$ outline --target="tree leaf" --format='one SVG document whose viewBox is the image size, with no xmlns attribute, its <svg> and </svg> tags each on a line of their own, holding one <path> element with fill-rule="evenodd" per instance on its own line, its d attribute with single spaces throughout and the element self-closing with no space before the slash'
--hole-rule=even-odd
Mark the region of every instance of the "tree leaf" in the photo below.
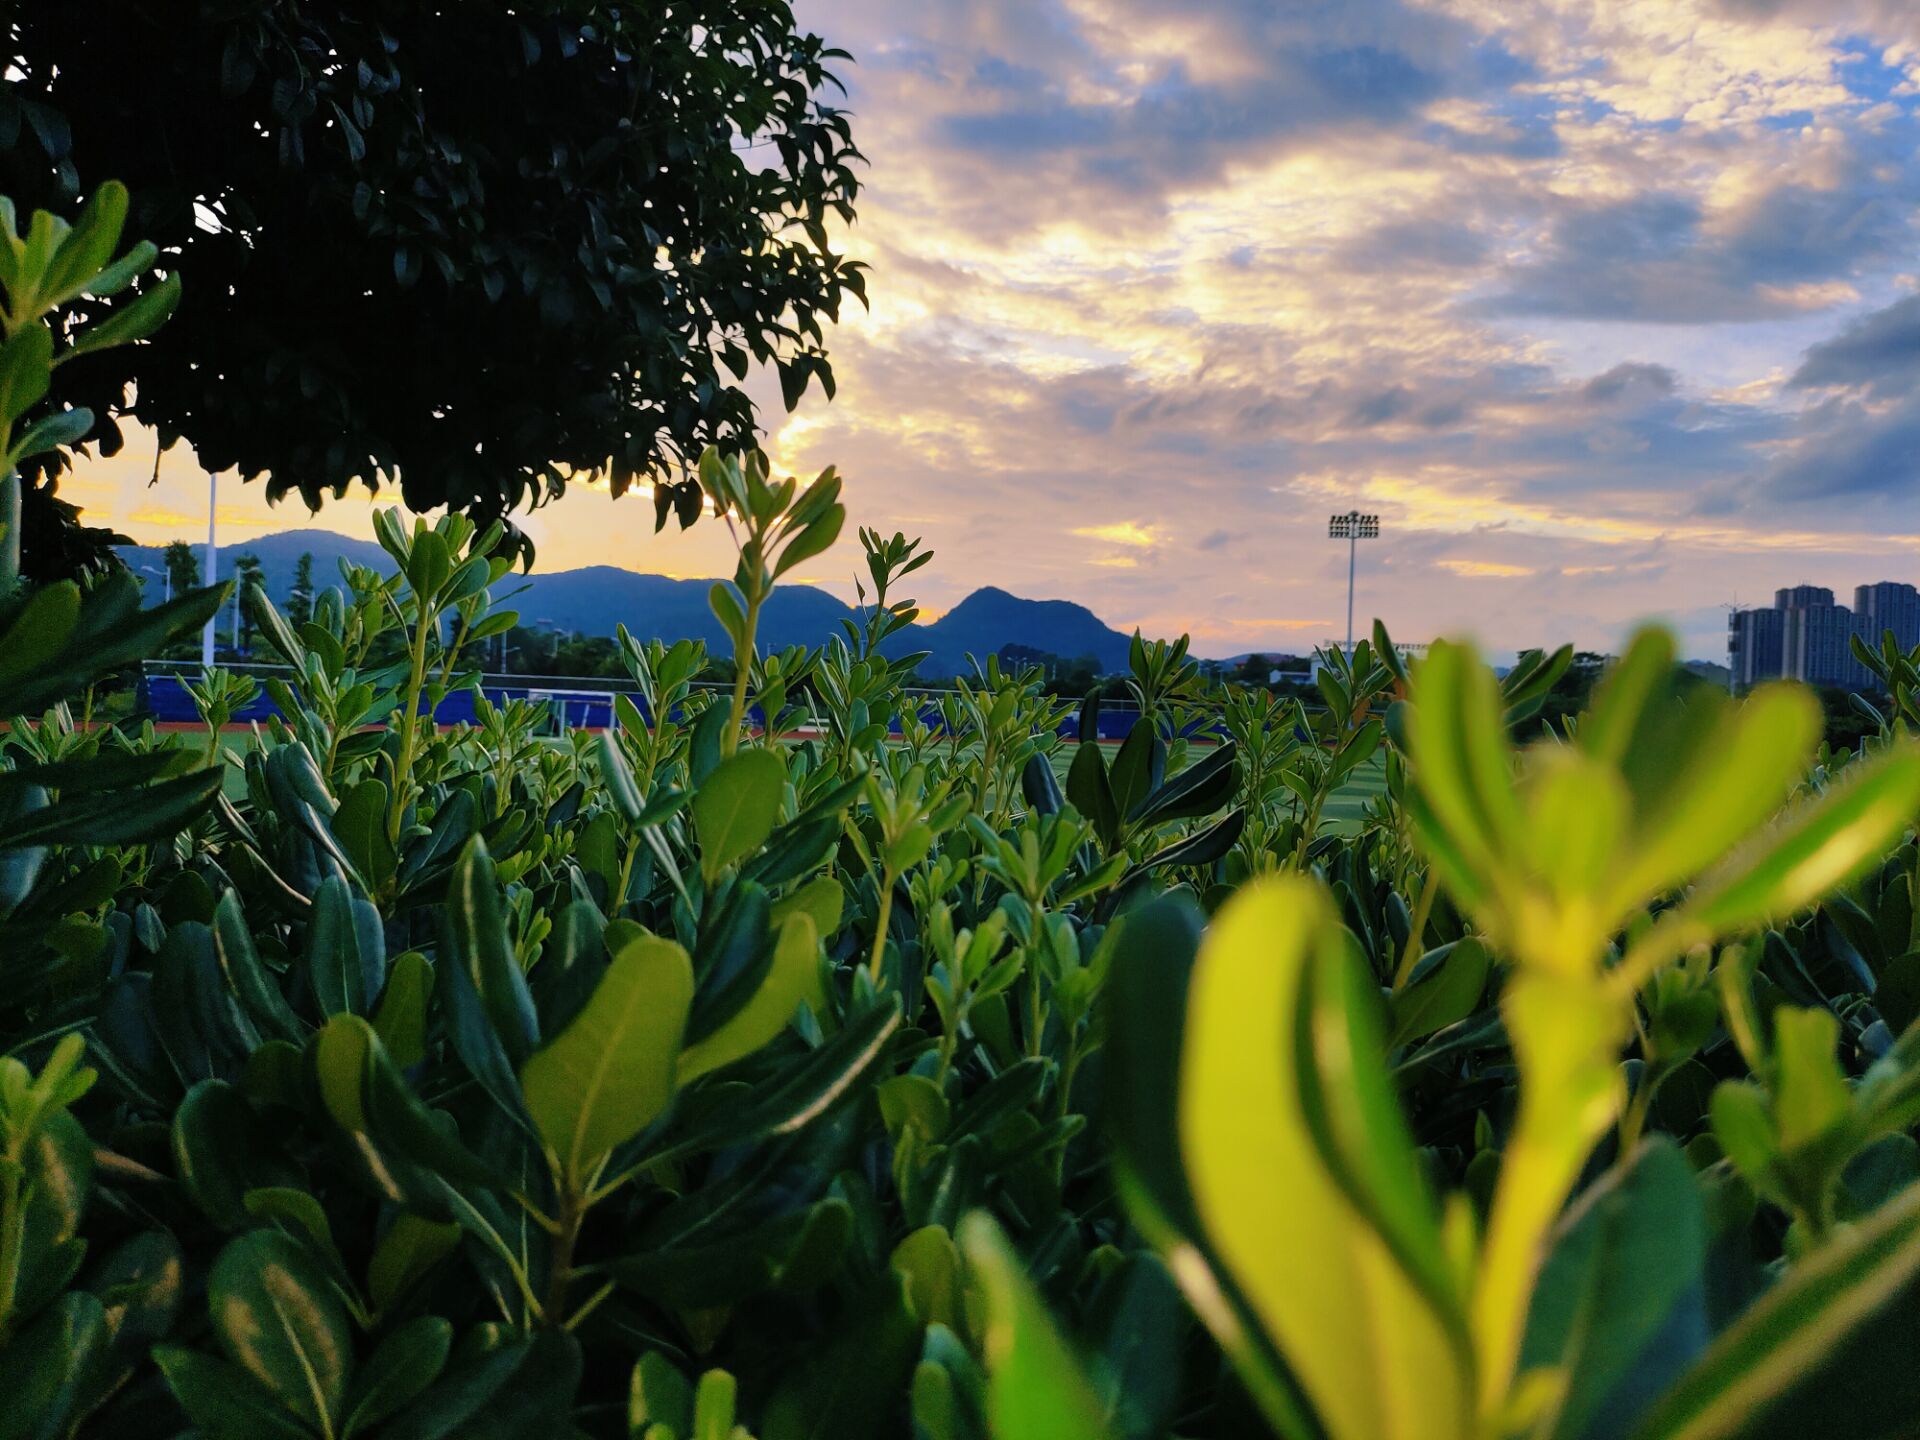
<svg viewBox="0 0 1920 1440">
<path fill-rule="evenodd" d="M 1910 1186 L 1896 1198 L 1798 1263 L 1718 1338 L 1704 1356 L 1662 1399 L 1634 1435 L 1636 1440 L 1799 1440 L 1833 1433 L 1837 1421 L 1851 1440 L 1891 1440 L 1911 1434 L 1915 1414 L 1920 1412 L 1920 1369 L 1910 1362 L 1912 1337 L 1920 1331 L 1920 1186 Z"/>
<path fill-rule="evenodd" d="M 693 993 L 692 965 L 684 949 L 669 941 L 649 936 L 629 942 L 614 956 L 589 1001 L 565 1031 L 527 1060 L 521 1071 L 522 1091 L 539 1133 L 577 1182 L 585 1179 L 602 1156 L 642 1130 L 666 1108 L 675 1090 L 675 1070 Z"/>
<path fill-rule="evenodd" d="M 1418 1174 L 1384 1074 L 1365 1071 L 1367 1030 L 1346 1037 L 1353 1011 L 1329 1024 L 1313 1013 L 1327 1003 L 1307 990 L 1340 980 L 1342 967 L 1357 968 L 1322 890 L 1305 880 L 1286 879 L 1249 886 L 1223 908 L 1201 946 L 1189 999 L 1179 1098 L 1181 1152 L 1197 1212 L 1212 1244 L 1292 1367 L 1333 1440 L 1430 1440 L 1473 1433 L 1474 1378 L 1463 1357 L 1464 1323 L 1458 1303 L 1441 1304 L 1433 1276 L 1440 1266 L 1437 1222 L 1413 1190 L 1389 1193 L 1383 1182 Z M 1284 1195 L 1288 1244 L 1273 1244 L 1274 1200 Z M 1303 1049 L 1310 1037 L 1339 1037 L 1338 1045 Z M 1329 1111 L 1318 1127 L 1309 1117 L 1310 1104 Z"/>
<path fill-rule="evenodd" d="M 1708 1230 L 1691 1167 L 1671 1141 L 1658 1137 L 1643 1144 L 1625 1169 L 1616 1167 L 1581 1196 L 1562 1220 L 1536 1285 L 1521 1360 L 1522 1371 L 1549 1366 L 1561 1370 L 1565 1387 L 1532 1433 L 1542 1440 L 1580 1440 L 1599 1425 L 1603 1433 L 1622 1434 L 1634 1416 L 1705 1347 L 1708 1337 L 1703 1285 Z"/>
<path fill-rule="evenodd" d="M 692 801 L 692 811 L 701 847 L 701 874 L 710 886 L 724 868 L 757 849 L 771 834 L 782 803 L 786 771 L 778 755 L 767 749 L 745 749 L 726 759 L 699 786 Z"/>
<path fill-rule="evenodd" d="M 1702 880 L 1679 918 L 1718 935 L 1798 910 L 1839 885 L 1886 851 L 1920 812 L 1920 746 L 1909 742 L 1892 747 L 1873 759 L 1850 767 L 1846 776 L 1830 790 L 1801 804 L 1778 829 L 1758 836 Z"/>
<path fill-rule="evenodd" d="M 352 1365 L 351 1330 L 347 1312 L 319 1265 L 297 1242 L 276 1229 L 248 1233 L 230 1241 L 217 1258 L 208 1279 L 208 1301 L 214 1329 L 225 1355 L 313 1429 L 335 1430 L 345 1402 Z"/>
<path fill-rule="evenodd" d="M 1485 945 L 1476 937 L 1466 937 L 1422 958 L 1408 984 L 1389 999 L 1390 1030 L 1385 1045 L 1393 1051 L 1465 1019 L 1477 1009 L 1491 973 L 1492 961 Z"/>
<path fill-rule="evenodd" d="M 218 1358 L 178 1346 L 157 1346 L 152 1354 L 179 1403 L 195 1426 L 213 1440 L 251 1440 L 260 1436 L 270 1440 L 313 1440 L 314 1431 L 300 1421 L 272 1395 L 264 1391 L 239 1367 Z"/>
<path fill-rule="evenodd" d="M 379 1424 L 424 1391 L 444 1370 L 452 1346 L 453 1326 L 439 1316 L 420 1316 L 398 1327 L 384 1339 L 355 1380 L 350 1407 L 342 1434 L 346 1440 Z"/>
<path fill-rule="evenodd" d="M 530 1053 L 537 1039 L 537 1017 L 524 975 L 510 945 L 494 865 L 483 840 L 475 836 L 455 864 L 447 903 L 455 947 L 455 963 L 465 965 L 474 990 L 509 1060 L 518 1064 Z"/>
<path fill-rule="evenodd" d="M 1063 1341 L 1025 1277 L 1024 1268 L 992 1220 L 976 1212 L 961 1226 L 961 1243 L 985 1294 L 986 1324 L 982 1342 L 989 1374 L 988 1405 L 995 1440 L 1108 1440 L 1109 1432 L 1102 1406 L 1078 1359 Z"/>
<path fill-rule="evenodd" d="M 712 1032 L 679 1053 L 677 1082 L 680 1086 L 750 1055 L 784 1032 L 815 983 L 819 940 L 812 917 L 797 910 L 781 925 L 769 969 L 750 999 Z"/>
</svg>

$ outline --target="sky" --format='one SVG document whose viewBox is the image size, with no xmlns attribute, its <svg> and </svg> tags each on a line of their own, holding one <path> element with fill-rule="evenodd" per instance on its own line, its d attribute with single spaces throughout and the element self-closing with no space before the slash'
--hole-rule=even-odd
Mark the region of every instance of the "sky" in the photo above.
<svg viewBox="0 0 1920 1440">
<path fill-rule="evenodd" d="M 1198 654 L 1307 649 L 1345 632 L 1347 548 L 1325 536 L 1330 511 L 1379 513 L 1383 535 L 1359 547 L 1358 614 L 1383 617 L 1398 641 L 1471 633 L 1494 651 L 1565 641 L 1611 651 L 1638 619 L 1664 618 L 1695 658 L 1724 659 L 1725 606 L 1767 603 L 1775 587 L 1920 578 L 1920 6 L 1880 0 L 796 0 L 799 21 L 855 55 L 843 72 L 868 172 L 848 251 L 871 264 L 871 302 L 829 336 L 839 392 L 786 415 L 762 385 L 775 464 L 805 476 L 833 463 L 846 475 L 847 535 L 799 576 L 852 599 L 858 524 L 925 537 L 938 558 L 915 577 L 916 598 L 937 614 L 980 585 L 1084 603 L 1115 627 L 1193 636 Z M 614 502 L 604 490 L 576 491 L 528 519 L 545 570 L 599 562 L 690 577 L 731 571 L 724 530 L 654 535 L 645 498 Z M 85 464 L 62 493 L 144 542 L 204 535 L 207 483 L 184 448 L 153 464 L 134 444 L 119 459 Z M 229 478 L 220 491 L 223 542 L 304 524 L 370 534 L 365 497 L 330 505 L 317 519 Z"/>
</svg>

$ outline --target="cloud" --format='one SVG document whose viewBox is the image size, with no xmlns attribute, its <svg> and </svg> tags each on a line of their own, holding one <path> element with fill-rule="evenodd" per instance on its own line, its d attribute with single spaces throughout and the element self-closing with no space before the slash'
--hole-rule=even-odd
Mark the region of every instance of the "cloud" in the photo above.
<svg viewBox="0 0 1920 1440">
<path fill-rule="evenodd" d="M 1920 404 L 1910 403 L 1877 415 L 1850 403 L 1814 410 L 1805 431 L 1792 450 L 1767 474 L 1760 491 L 1766 498 L 1789 502 L 1848 500 L 1902 501 L 1901 515 L 1881 511 L 1882 522 L 1913 524 L 1915 514 L 1912 498 L 1920 487 Z"/>
<path fill-rule="evenodd" d="M 1920 295 L 1914 295 L 1849 322 L 1837 336 L 1810 348 L 1789 382 L 1796 389 L 1858 387 L 1875 396 L 1895 396 L 1910 393 L 1920 379 Z"/>
<path fill-rule="evenodd" d="M 1325 515 L 1357 507 L 1383 515 L 1383 537 L 1359 547 L 1357 618 L 1379 614 L 1402 639 L 1475 631 L 1494 649 L 1568 639 L 1605 651 L 1656 605 L 1683 627 L 1688 654 L 1722 653 L 1721 601 L 1803 579 L 1836 587 L 1911 571 L 1920 514 L 1913 448 L 1920 439 L 1920 301 L 1908 300 L 1920 190 L 1920 12 L 1896 0 L 1654 0 L 1614 7 L 1555 0 L 797 0 L 801 22 L 854 53 L 848 104 L 870 167 L 849 251 L 872 264 L 871 305 L 829 334 L 839 398 L 765 410 L 782 468 L 841 467 L 853 522 L 925 536 L 939 558 L 916 576 L 916 596 L 938 612 L 980 584 L 1082 601 L 1115 626 L 1195 635 L 1202 654 L 1298 648 L 1345 617 L 1347 548 L 1325 538 Z M 543 564 L 620 563 L 700 576 L 733 568 L 724 529 L 654 536 L 649 507 L 584 493 L 534 516 Z M 116 483 L 87 493 L 89 507 L 198 512 L 205 484 L 187 465 L 164 497 Z M 807 569 L 849 597 L 857 556 L 843 543 Z"/>
<path fill-rule="evenodd" d="M 1672 370 L 1662 365 L 1640 362 L 1622 362 L 1607 371 L 1584 382 L 1578 389 L 1582 397 L 1597 404 L 1608 404 L 1645 397 L 1665 397 L 1673 394 L 1677 386 L 1677 377 Z"/>
<path fill-rule="evenodd" d="M 1150 525 L 1142 525 L 1129 521 L 1124 521 L 1093 526 L 1076 528 L 1072 531 L 1074 535 L 1131 547 L 1151 547 L 1159 542 L 1160 537 L 1157 527 Z"/>
<path fill-rule="evenodd" d="M 1826 192 L 1791 183 L 1752 196 L 1723 211 L 1708 211 L 1697 196 L 1659 192 L 1554 205 L 1536 253 L 1509 268 L 1503 288 L 1480 307 L 1490 313 L 1685 324 L 1759 321 L 1827 307 L 1853 293 L 1843 282 L 1866 265 L 1886 261 L 1911 242 L 1910 206 L 1854 184 Z"/>
<path fill-rule="evenodd" d="M 1437 566 L 1459 576 L 1473 578 L 1517 578 L 1530 576 L 1536 573 L 1534 568 L 1497 562 L 1456 559 L 1435 561 Z"/>
</svg>

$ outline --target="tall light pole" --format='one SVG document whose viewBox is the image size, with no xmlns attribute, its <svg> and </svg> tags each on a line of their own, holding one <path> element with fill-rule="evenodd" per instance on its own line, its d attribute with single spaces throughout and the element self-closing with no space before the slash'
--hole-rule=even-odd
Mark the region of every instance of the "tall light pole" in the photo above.
<svg viewBox="0 0 1920 1440">
<path fill-rule="evenodd" d="M 1351 658 L 1354 648 L 1353 632 L 1354 598 L 1358 540 L 1379 538 L 1379 515 L 1351 511 L 1344 514 L 1331 515 L 1329 522 L 1329 538 L 1349 540 L 1349 589 L 1347 609 L 1347 653 Z"/>
<path fill-rule="evenodd" d="M 215 528 L 215 504 L 217 497 L 217 477 L 209 473 L 209 487 L 208 537 L 206 547 L 207 585 L 217 584 L 217 546 Z M 203 668 L 210 671 L 213 666 L 215 643 L 215 617 L 210 615 L 203 630 L 202 645 Z"/>
</svg>

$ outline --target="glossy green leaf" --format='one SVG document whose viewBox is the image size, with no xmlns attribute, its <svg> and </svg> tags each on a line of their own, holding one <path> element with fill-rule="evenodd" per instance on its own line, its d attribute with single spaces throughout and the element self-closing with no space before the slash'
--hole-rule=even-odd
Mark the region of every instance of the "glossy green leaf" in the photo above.
<svg viewBox="0 0 1920 1440">
<path fill-rule="evenodd" d="M 817 936 L 824 938 L 838 934 L 845 901 L 845 891 L 837 879 L 825 875 L 816 877 L 772 904 L 770 919 L 777 932 L 791 914 L 804 913 L 813 921 Z"/>
<path fill-rule="evenodd" d="M 278 1231 L 255 1231 L 230 1241 L 215 1262 L 208 1279 L 208 1304 L 216 1335 L 227 1358 L 314 1429 L 336 1429 L 343 1412 L 353 1361 L 348 1313 L 320 1267 L 300 1244 Z"/>
<path fill-rule="evenodd" d="M 794 912 L 781 927 L 774 948 L 771 966 L 750 999 L 718 1028 L 680 1052 L 677 1083 L 683 1085 L 757 1051 L 786 1030 L 796 1011 L 816 984 L 819 940 L 812 918 L 803 912 Z"/>
<path fill-rule="evenodd" d="M 377 1311 L 386 1311 L 459 1244 L 461 1233 L 459 1226 L 402 1211 L 379 1239 L 368 1265 L 367 1285 L 369 1297 Z"/>
<path fill-rule="evenodd" d="M 778 755 L 767 749 L 745 749 L 724 760 L 700 785 L 692 800 L 692 811 L 701 846 L 701 873 L 709 884 L 730 865 L 756 850 L 771 834 L 782 803 L 786 773 Z"/>
<path fill-rule="evenodd" d="M 97 1297 L 84 1292 L 69 1292 L 40 1314 L 0 1350 L 0 1440 L 39 1440 L 64 1433 L 79 1417 L 82 1401 L 81 1386 L 87 1372 L 99 1363 L 109 1340 L 104 1311 Z"/>
<path fill-rule="evenodd" d="M 464 965 L 483 1009 L 509 1060 L 522 1063 L 537 1040 L 537 1019 L 525 978 L 510 946 L 494 864 L 483 841 L 475 837 L 462 854 L 453 871 L 448 907 L 458 962 Z"/>
<path fill-rule="evenodd" d="M 368 778 L 346 790 L 331 821 L 333 832 L 364 882 L 374 891 L 379 891 L 391 883 L 398 870 L 398 858 L 387 832 L 389 795 L 386 783 L 376 778 Z"/>
<path fill-rule="evenodd" d="M 573 1177 L 584 1180 L 601 1157 L 642 1130 L 666 1108 L 675 1090 L 675 1070 L 693 994 L 692 968 L 686 952 L 674 943 L 651 936 L 628 943 L 615 955 L 590 1000 L 566 1030 L 527 1060 L 520 1075 L 527 1106 L 543 1139 Z"/>
<path fill-rule="evenodd" d="M 1395 1050 L 1440 1031 L 1474 1013 L 1484 995 L 1492 969 L 1492 960 L 1485 945 L 1475 937 L 1468 937 L 1424 956 L 1406 986 L 1390 996 L 1387 1047 Z"/>
<path fill-rule="evenodd" d="M 1833 1433 L 1836 1421 L 1851 1440 L 1892 1440 L 1911 1433 L 1915 1414 L 1920 1412 L 1920 1369 L 1910 1364 L 1911 1340 L 1920 1330 L 1920 1186 L 1913 1187 L 1797 1264 L 1725 1331 L 1633 1433 L 1635 1440 L 1798 1440 Z"/>
<path fill-rule="evenodd" d="M 1708 1338 L 1704 1291 L 1708 1236 L 1704 1210 L 1691 1168 L 1673 1143 L 1659 1137 L 1643 1145 L 1626 1168 L 1615 1168 L 1582 1195 L 1560 1223 L 1535 1290 L 1521 1362 L 1523 1371 L 1543 1366 L 1560 1371 L 1560 1389 L 1532 1432 L 1542 1440 L 1576 1440 L 1589 1434 L 1604 1411 L 1616 1432 L 1623 1417 L 1651 1401 L 1704 1347 Z"/>
<path fill-rule="evenodd" d="M 193 1423 L 211 1440 L 311 1440 L 316 1432 L 295 1418 L 294 1413 L 251 1379 L 246 1371 L 219 1358 L 179 1346 L 157 1346 L 153 1356 L 181 1406 Z"/>
<path fill-rule="evenodd" d="M 227 982 L 257 1025 L 285 1040 L 303 1040 L 307 1028 L 288 1004 L 275 977 L 268 971 L 256 951 L 237 891 L 229 890 L 220 897 L 212 929 L 215 953 Z"/>
<path fill-rule="evenodd" d="M 1114 798 L 1103 753 L 1097 741 L 1085 741 L 1077 746 L 1069 771 L 1066 786 L 1067 797 L 1079 812 L 1093 823 L 1103 845 L 1111 847 L 1119 831 L 1120 813 Z"/>
<path fill-rule="evenodd" d="M 298 1176 L 277 1152 L 263 1121 L 239 1090 L 220 1080 L 206 1080 L 190 1090 L 173 1115 L 171 1130 L 173 1159 L 181 1185 L 199 1209 L 223 1229 L 236 1230 L 250 1222 L 244 1196 L 250 1190 L 298 1182 Z"/>
<path fill-rule="evenodd" d="M 344 1440 L 372 1429 L 416 1397 L 436 1380 L 445 1366 L 452 1346 L 453 1326 L 438 1316 L 420 1316 L 398 1327 L 384 1339 L 355 1378 L 342 1436 Z"/>
<path fill-rule="evenodd" d="M 439 1380 L 380 1429 L 381 1440 L 524 1440 L 528 1434 L 563 1434 L 581 1371 L 580 1349 L 571 1336 L 555 1331 L 537 1332 L 531 1337 L 516 1333 L 508 1326 L 488 1323 L 476 1326 L 459 1339 Z"/>
<path fill-rule="evenodd" d="M 630 1436 L 647 1437 L 652 1426 L 660 1426 L 675 1437 L 690 1434 L 693 1417 L 693 1392 L 683 1373 L 657 1351 L 648 1350 L 636 1363 L 630 1377 L 627 1425 Z"/>
<path fill-rule="evenodd" d="M 1151 722 L 1137 719 L 1114 756 L 1107 773 L 1114 807 L 1123 824 L 1160 784 L 1165 762 L 1165 747 Z"/>
<path fill-rule="evenodd" d="M 797 1133 L 821 1118 L 871 1076 L 902 1023 L 898 1000 L 889 996 L 852 1019 L 803 1061 L 782 1071 L 777 1078 L 757 1087 L 739 1104 L 708 1117 L 674 1148 L 689 1152 L 717 1149 L 770 1137 Z"/>
<path fill-rule="evenodd" d="M 363 1014 L 369 1008 L 364 981 L 365 975 L 353 909 L 353 898 L 344 880 L 334 876 L 323 882 L 314 898 L 306 956 L 309 980 L 322 1018 L 344 1013 Z"/>
<path fill-rule="evenodd" d="M 418 951 L 409 951 L 397 957 L 389 971 L 386 986 L 374 1015 L 373 1027 L 395 1063 L 403 1068 L 417 1063 L 425 1057 L 427 1042 L 427 1015 L 434 984 L 434 972 L 431 963 Z"/>
</svg>

